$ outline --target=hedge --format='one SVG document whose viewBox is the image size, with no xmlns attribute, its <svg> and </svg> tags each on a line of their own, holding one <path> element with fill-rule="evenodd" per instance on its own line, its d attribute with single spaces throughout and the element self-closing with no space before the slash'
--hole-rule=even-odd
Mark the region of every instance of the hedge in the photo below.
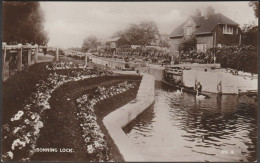
<svg viewBox="0 0 260 163">
<path fill-rule="evenodd" d="M 220 63 L 222 68 L 228 68 L 235 69 L 239 71 L 254 73 L 257 73 L 257 47 L 251 46 L 224 46 L 220 48 L 212 48 L 207 51 L 207 54 L 214 54 L 215 51 L 216 58 L 216 62 L 219 63 Z"/>
</svg>

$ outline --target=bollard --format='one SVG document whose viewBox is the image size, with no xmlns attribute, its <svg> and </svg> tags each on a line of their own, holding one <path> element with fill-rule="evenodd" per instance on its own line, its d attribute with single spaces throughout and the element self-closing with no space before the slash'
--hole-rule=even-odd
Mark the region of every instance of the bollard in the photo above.
<svg viewBox="0 0 260 163">
<path fill-rule="evenodd" d="M 22 44 L 18 44 L 18 49 L 19 47 L 18 52 L 17 65 L 18 71 L 21 71 L 22 69 Z"/>
<path fill-rule="evenodd" d="M 87 61 L 88 63 L 88 57 L 86 53 L 85 58 L 85 63 L 84 68 L 87 67 L 87 63 L 88 65 Z"/>
<path fill-rule="evenodd" d="M 35 47 L 36 46 L 35 50 L 34 54 L 35 52 L 34 57 L 34 64 L 38 62 L 38 45 L 36 43 Z"/>
<path fill-rule="evenodd" d="M 58 63 L 59 59 L 59 49 L 57 48 L 56 52 L 55 61 L 57 61 Z"/>
<path fill-rule="evenodd" d="M 28 65 L 29 67 L 32 63 L 31 62 L 31 56 L 32 50 L 30 49 L 28 49 Z"/>
</svg>

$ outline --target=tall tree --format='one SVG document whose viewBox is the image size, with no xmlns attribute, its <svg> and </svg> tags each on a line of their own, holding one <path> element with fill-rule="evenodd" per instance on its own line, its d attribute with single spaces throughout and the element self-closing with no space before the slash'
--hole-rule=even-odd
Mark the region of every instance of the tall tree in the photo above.
<svg viewBox="0 0 260 163">
<path fill-rule="evenodd" d="M 249 1 L 249 6 L 252 7 L 253 7 L 256 19 L 257 17 L 258 19 L 259 14 L 258 16 L 259 12 L 259 2 L 257 1 L 251 1 L 250 3 Z"/>
<path fill-rule="evenodd" d="M 257 26 L 254 24 L 245 24 L 242 28 L 242 44 L 245 45 L 251 45 L 256 47 L 258 42 L 258 26 Z"/>
<path fill-rule="evenodd" d="M 100 44 L 97 39 L 96 36 L 90 36 L 88 37 L 83 40 L 82 49 L 85 53 L 86 52 L 91 49 L 95 49 L 96 50 L 98 45 Z"/>
<path fill-rule="evenodd" d="M 169 48 L 170 46 L 170 40 L 168 35 L 166 34 L 162 34 L 161 33 L 160 38 L 158 45 L 161 47 L 165 47 Z"/>
<path fill-rule="evenodd" d="M 44 31 L 44 14 L 40 6 L 40 3 L 36 1 L 35 2 L 23 1 L 25 2 L 19 1 L 15 1 L 11 2 L 5 1 L 3 3 L 3 42 L 7 42 L 8 43 L 12 42 L 23 43 L 31 42 L 39 44 L 47 44 L 48 40 L 48 35 L 46 31 Z"/>
<path fill-rule="evenodd" d="M 116 32 L 115 32 L 112 37 L 113 38 L 120 37 L 124 37 L 125 32 L 121 30 Z"/>
<path fill-rule="evenodd" d="M 149 45 L 156 42 L 160 37 L 158 30 L 157 25 L 155 22 L 149 21 L 145 21 L 147 22 L 142 22 L 139 24 L 131 24 L 130 27 L 125 33 L 127 40 L 128 40 L 133 44 L 144 46 Z"/>
</svg>

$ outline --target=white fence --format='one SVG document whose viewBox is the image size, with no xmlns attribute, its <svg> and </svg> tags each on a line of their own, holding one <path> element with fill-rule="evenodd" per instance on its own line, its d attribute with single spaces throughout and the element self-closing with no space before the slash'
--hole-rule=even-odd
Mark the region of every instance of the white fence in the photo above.
<svg viewBox="0 0 260 163">
<path fill-rule="evenodd" d="M 17 67 L 18 71 L 21 71 L 22 69 L 22 64 L 23 50 L 27 50 L 28 52 L 28 66 L 32 65 L 33 63 L 37 63 L 38 61 L 38 56 L 39 48 L 48 48 L 45 46 L 33 45 L 27 44 L 29 45 L 24 45 L 20 44 L 16 45 L 7 45 L 6 43 L 2 43 L 2 68 L 4 68 L 6 62 L 7 52 L 9 50 L 17 50 Z M 59 49 L 57 48 L 53 48 L 56 49 L 56 54 L 55 58 L 57 62 L 58 61 L 59 51 Z M 34 56 L 32 59 L 32 49 L 34 52 Z"/>
</svg>

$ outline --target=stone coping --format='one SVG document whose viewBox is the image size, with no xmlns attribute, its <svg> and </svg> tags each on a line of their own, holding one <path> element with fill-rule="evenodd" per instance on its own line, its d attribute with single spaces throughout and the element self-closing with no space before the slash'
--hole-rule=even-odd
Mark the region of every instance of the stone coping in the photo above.
<svg viewBox="0 0 260 163">
<path fill-rule="evenodd" d="M 103 119 L 103 122 L 107 129 L 114 142 L 117 146 L 125 161 L 131 161 L 129 162 L 138 161 L 145 161 L 145 160 L 140 154 L 134 145 L 131 141 L 126 135 L 122 129 L 124 127 L 133 120 L 141 113 L 146 109 L 154 102 L 155 90 L 154 91 L 155 80 L 153 76 L 148 74 L 142 73 L 142 80 L 140 84 L 136 99 L 132 101 L 118 109 L 114 111 L 108 115 Z"/>
</svg>

